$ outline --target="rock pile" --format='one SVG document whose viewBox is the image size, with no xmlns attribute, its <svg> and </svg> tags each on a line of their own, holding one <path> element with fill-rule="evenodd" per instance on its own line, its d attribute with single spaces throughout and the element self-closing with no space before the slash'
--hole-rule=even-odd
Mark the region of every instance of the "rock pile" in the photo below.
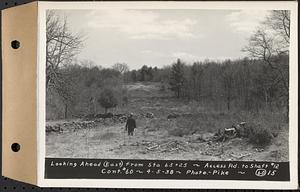
<svg viewBox="0 0 300 192">
<path fill-rule="evenodd" d="M 108 113 L 104 114 L 99 114 L 93 115 L 95 114 L 90 114 L 85 116 L 84 120 L 94 120 L 95 122 L 102 123 L 106 123 L 104 124 L 111 123 L 125 123 L 127 119 L 128 115 L 126 114 L 117 114 Z"/>
<path fill-rule="evenodd" d="M 50 125 L 51 124 L 46 125 L 46 132 L 48 133 L 52 132 L 56 132 L 61 133 L 67 130 L 69 131 L 71 130 L 75 131 L 76 130 L 83 129 L 92 128 L 96 126 L 96 122 L 94 121 L 73 121 L 71 122 L 57 123 Z"/>
</svg>

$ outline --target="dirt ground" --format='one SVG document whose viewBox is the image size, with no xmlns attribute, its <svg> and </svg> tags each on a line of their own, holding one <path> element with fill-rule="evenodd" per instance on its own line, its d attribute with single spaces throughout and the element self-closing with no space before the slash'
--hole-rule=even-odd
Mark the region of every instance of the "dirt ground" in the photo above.
<svg viewBox="0 0 300 192">
<path fill-rule="evenodd" d="M 135 159 L 188 160 L 238 160 L 245 161 L 249 160 L 254 161 L 288 161 L 288 131 L 283 131 L 279 132 L 277 137 L 273 139 L 272 144 L 264 148 L 251 145 L 245 138 L 235 138 L 222 142 L 213 141 L 212 139 L 217 127 L 222 127 L 226 126 L 233 121 L 239 121 L 240 119 L 222 114 L 205 115 L 199 116 L 201 123 L 197 121 L 195 127 L 201 127 L 192 134 L 186 134 L 179 136 L 170 134 L 170 129 L 174 126 L 180 127 L 183 120 L 167 120 L 167 115 L 171 113 L 190 112 L 195 112 L 193 105 L 189 105 L 185 103 L 178 103 L 177 101 L 167 98 L 170 96 L 168 92 L 161 92 L 159 85 L 136 84 L 128 86 L 131 96 L 131 103 L 124 109 L 118 109 L 118 112 L 133 112 L 137 114 L 148 112 L 155 114 L 153 119 L 137 117 L 137 129 L 132 137 L 128 137 L 124 129 L 126 123 L 97 123 L 95 126 L 83 129 L 66 129 L 61 132 L 51 132 L 46 134 L 46 157 L 75 158 L 112 158 Z M 75 120 L 61 120 L 60 123 Z M 53 121 L 46 124 L 54 124 L 59 121 Z M 198 113 L 201 114 L 201 109 L 197 109 Z"/>
<path fill-rule="evenodd" d="M 277 143 L 274 144 L 264 149 L 255 147 L 250 145 L 242 138 L 235 138 L 223 143 L 219 142 L 204 142 L 193 140 L 193 136 L 178 137 L 170 136 L 164 131 L 156 131 L 146 132 L 141 129 L 136 129 L 134 137 L 129 137 L 124 131 L 124 124 L 120 124 L 112 127 L 94 127 L 96 128 L 60 133 L 51 133 L 46 137 L 47 149 L 47 157 L 84 158 L 116 158 L 139 159 L 143 159 L 196 160 L 243 160 L 266 161 L 284 161 L 287 154 L 282 154 L 285 150 L 280 150 Z M 163 147 L 167 144 L 174 146 Z"/>
</svg>

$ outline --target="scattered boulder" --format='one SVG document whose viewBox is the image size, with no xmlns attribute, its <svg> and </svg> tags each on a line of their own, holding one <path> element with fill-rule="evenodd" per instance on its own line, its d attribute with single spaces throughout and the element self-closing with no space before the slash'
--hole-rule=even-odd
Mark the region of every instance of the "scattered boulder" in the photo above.
<svg viewBox="0 0 300 192">
<path fill-rule="evenodd" d="M 219 141 L 223 141 L 237 137 L 245 137 L 249 135 L 249 132 L 245 125 L 246 125 L 246 122 L 242 122 L 227 128 L 220 128 L 216 134 L 215 135 L 216 139 L 214 140 Z"/>
<path fill-rule="evenodd" d="M 154 114 L 151 112 L 147 112 L 145 113 L 141 113 L 139 116 L 143 118 L 150 118 L 150 119 L 154 118 Z"/>
<path fill-rule="evenodd" d="M 116 114 L 112 117 L 114 118 L 112 118 L 114 123 L 119 123 L 117 122 L 121 123 L 125 123 L 126 122 L 128 117 L 127 116 L 126 114 Z"/>
<path fill-rule="evenodd" d="M 147 112 L 145 116 L 147 117 L 145 118 L 152 118 L 150 119 L 154 118 L 154 114 L 150 112 Z"/>
</svg>

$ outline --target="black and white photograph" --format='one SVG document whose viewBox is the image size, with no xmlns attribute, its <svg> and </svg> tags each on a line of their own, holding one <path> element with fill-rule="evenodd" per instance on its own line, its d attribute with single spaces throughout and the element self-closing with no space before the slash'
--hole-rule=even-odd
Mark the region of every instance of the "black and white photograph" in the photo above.
<svg viewBox="0 0 300 192">
<path fill-rule="evenodd" d="M 45 71 L 46 105 L 46 145 L 45 150 L 47 158 L 123 159 L 148 160 L 238 161 L 260 161 L 289 162 L 289 104 L 290 18 L 290 10 L 233 9 L 125 9 L 47 9 L 46 14 L 46 67 Z"/>
</svg>

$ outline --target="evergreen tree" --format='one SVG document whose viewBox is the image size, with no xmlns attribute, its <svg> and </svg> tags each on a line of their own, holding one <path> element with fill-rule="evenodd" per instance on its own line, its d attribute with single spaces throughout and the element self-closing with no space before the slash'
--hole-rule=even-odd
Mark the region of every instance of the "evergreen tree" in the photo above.
<svg viewBox="0 0 300 192">
<path fill-rule="evenodd" d="M 148 66 L 147 65 L 143 65 L 141 69 L 140 68 L 141 78 L 140 80 L 142 81 L 146 81 L 146 77 L 148 72 Z"/>
<path fill-rule="evenodd" d="M 184 63 L 181 62 L 180 59 L 177 59 L 177 62 L 172 65 L 169 84 L 170 85 L 170 89 L 175 92 L 177 98 L 179 98 L 181 94 L 182 89 L 184 81 Z"/>
</svg>

